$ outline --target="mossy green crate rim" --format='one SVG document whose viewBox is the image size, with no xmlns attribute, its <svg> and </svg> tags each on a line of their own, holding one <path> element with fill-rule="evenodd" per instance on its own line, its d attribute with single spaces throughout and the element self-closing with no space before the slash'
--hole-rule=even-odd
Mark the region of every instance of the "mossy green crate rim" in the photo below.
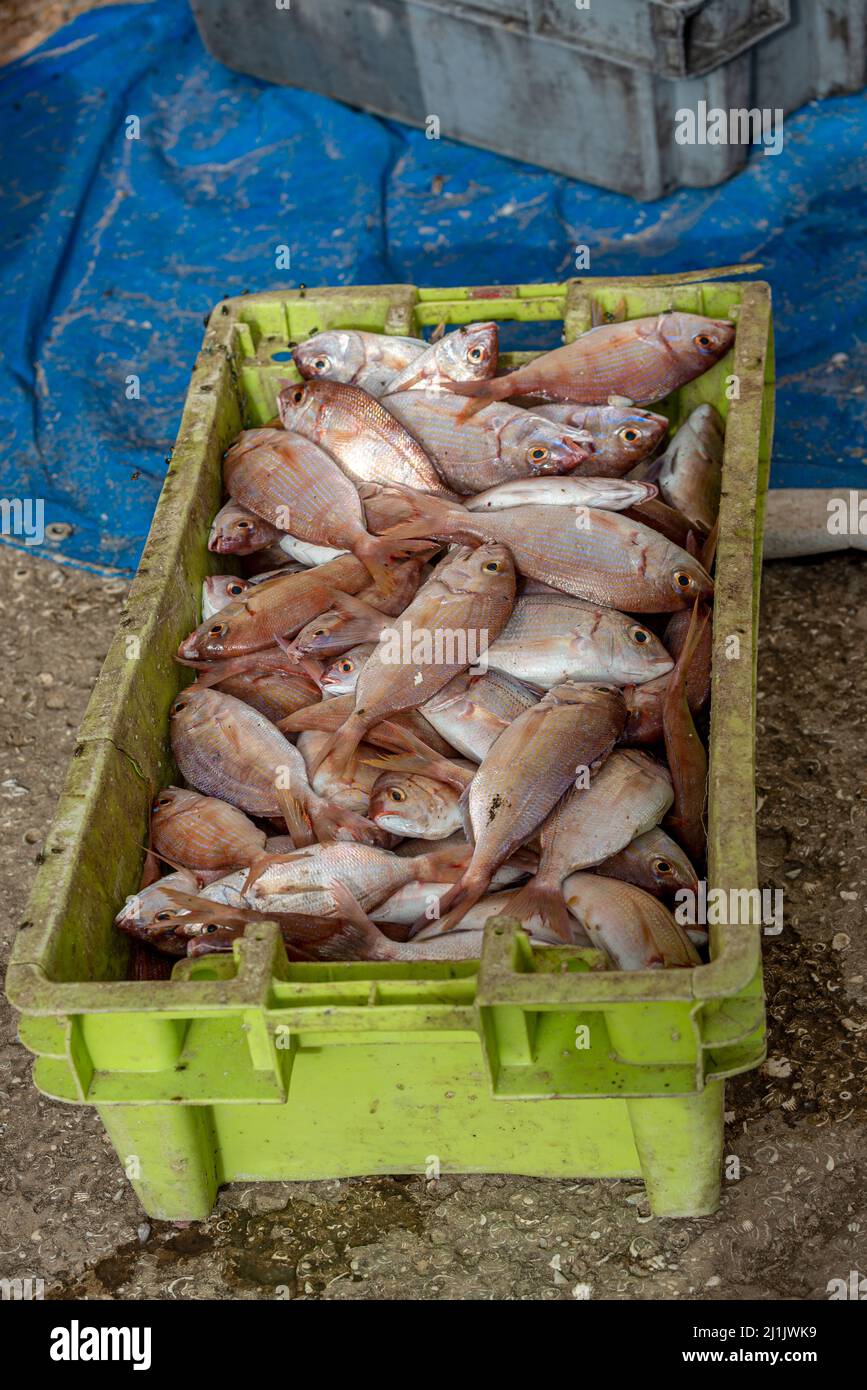
<svg viewBox="0 0 867 1390">
<path fill-rule="evenodd" d="M 160 501 L 119 626 L 85 715 L 28 909 L 15 942 L 6 982 L 24 1043 L 37 1055 L 33 1079 L 50 1097 L 97 1106 L 121 1156 L 133 1139 L 162 1173 L 132 1179 L 151 1214 L 205 1214 L 219 1182 L 233 1178 L 339 1176 L 348 1172 L 425 1171 L 408 1146 L 419 1114 L 452 1145 L 454 1170 L 608 1174 L 644 1173 L 657 1210 L 676 1214 L 711 1209 L 718 1181 L 712 1167 L 721 1142 L 722 1079 L 758 1064 L 765 1052 L 759 921 L 711 930 L 711 961 L 688 971 L 621 973 L 600 969 L 596 952 L 562 948 L 533 952 L 515 922 L 489 923 L 480 962 L 289 965 L 275 925 L 250 926 L 230 957 L 180 962 L 169 982 L 126 981 L 128 943 L 111 926 L 118 904 L 138 884 L 151 797 L 172 775 L 167 735 L 169 705 L 189 676 L 172 659 L 178 643 L 197 621 L 201 579 L 222 561 L 205 550 L 208 527 L 221 499 L 221 453 L 240 428 L 269 420 L 281 381 L 294 374 L 288 345 L 329 326 L 417 335 L 441 322 L 561 320 L 567 341 L 598 321 L 680 309 L 737 319 L 733 355 L 661 404 L 675 427 L 700 401 L 711 400 L 727 417 L 715 609 L 710 738 L 709 884 L 733 891 L 757 884 L 754 797 L 755 672 L 762 524 L 773 420 L 772 322 L 767 284 L 719 277 L 751 268 L 668 276 L 577 279 L 553 284 L 425 289 L 406 284 L 270 291 L 222 301 L 210 314 Z M 399 1056 L 420 1047 L 426 1060 L 413 1085 L 415 1119 L 398 1105 L 381 1132 L 335 1150 L 312 1129 L 303 1151 L 288 1156 L 284 1118 L 311 1072 L 346 1105 L 350 1091 L 399 1070 Z M 536 1151 L 516 1155 L 514 1136 L 527 1100 L 557 1099 L 552 1111 L 535 1111 Z M 222 1118 L 229 1110 L 277 1159 L 235 1152 L 244 1144 Z M 455 1080 L 460 1122 L 446 1118 L 433 1092 L 452 1073 Z M 169 1150 L 196 1176 L 182 1182 L 164 1174 Z M 743 649 L 740 660 L 725 655 L 735 636 Z M 470 1111 L 476 1146 L 464 1137 Z"/>
</svg>

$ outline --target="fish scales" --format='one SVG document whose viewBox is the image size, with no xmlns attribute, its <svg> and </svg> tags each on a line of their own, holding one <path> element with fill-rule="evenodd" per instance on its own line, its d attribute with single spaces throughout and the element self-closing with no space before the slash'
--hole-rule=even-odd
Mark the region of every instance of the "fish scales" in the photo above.
<svg viewBox="0 0 867 1390">
<path fill-rule="evenodd" d="M 281 419 L 285 427 L 304 435 L 325 449 L 355 484 L 399 482 L 442 495 L 451 496 L 429 457 L 417 440 L 372 396 L 361 388 L 316 378 L 282 390 L 278 400 Z"/>
<path fill-rule="evenodd" d="M 440 905 L 446 912 L 442 929 L 451 930 L 488 889 L 493 871 L 539 827 L 584 766 L 592 767 L 607 757 L 626 720 L 626 708 L 621 694 L 611 686 L 584 686 L 567 682 L 547 693 L 537 705 L 519 716 L 492 746 L 469 788 L 467 807 L 474 837 L 473 857 L 459 883 Z M 421 919 L 414 925 L 416 934 L 426 924 Z"/>
<path fill-rule="evenodd" d="M 560 506 L 528 505 L 482 514 L 399 487 L 393 493 L 413 502 L 414 520 L 397 525 L 388 533 L 394 541 L 424 534 L 440 539 L 498 541 L 510 549 L 520 573 L 571 594 L 630 612 L 677 611 L 695 599 L 709 596 L 713 590 L 713 581 L 698 561 L 657 532 L 616 512 Z"/>
<path fill-rule="evenodd" d="M 487 382 L 446 383 L 457 394 L 489 399 L 537 395 L 552 401 L 576 401 L 586 405 L 603 405 L 613 396 L 623 396 L 640 405 L 656 401 L 705 372 L 728 351 L 734 340 L 735 328 L 731 322 L 675 311 L 654 316 L 603 325 L 591 329 L 564 346 L 538 356 L 511 373 Z"/>
<path fill-rule="evenodd" d="M 515 574 L 509 550 L 497 543 L 473 549 L 462 546 L 445 557 L 405 611 L 400 624 L 380 642 L 365 664 L 356 685 L 353 712 L 321 755 L 334 751 L 334 771 L 344 771 L 358 743 L 370 727 L 391 715 L 419 707 L 445 685 L 451 677 L 476 663 L 489 642 L 502 631 L 515 601 Z M 444 650 L 437 660 L 435 649 L 416 654 L 416 638 L 421 637 L 433 648 L 435 640 L 450 632 L 455 635 L 450 651 Z M 403 642 L 408 634 L 410 641 L 409 660 Z"/>
<path fill-rule="evenodd" d="M 464 421 L 459 418 L 466 405 L 461 398 L 442 390 L 401 392 L 384 398 L 383 405 L 418 440 L 435 464 L 445 482 L 461 494 L 479 493 L 501 482 L 528 477 L 567 474 L 576 468 L 591 473 L 593 457 L 587 438 L 581 432 L 503 402 L 483 408 Z"/>
</svg>

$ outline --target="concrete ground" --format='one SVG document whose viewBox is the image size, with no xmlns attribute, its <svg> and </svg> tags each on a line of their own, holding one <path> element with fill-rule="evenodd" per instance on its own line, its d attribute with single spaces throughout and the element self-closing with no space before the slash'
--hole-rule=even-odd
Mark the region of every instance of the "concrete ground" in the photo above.
<svg viewBox="0 0 867 1390">
<path fill-rule="evenodd" d="M 499 1177 L 386 1178 L 226 1187 L 210 1220 L 184 1228 L 145 1219 L 94 1112 L 43 1099 L 31 1086 L 29 1056 L 16 1040 L 14 1019 L 3 1001 L 0 1028 L 0 1135 L 4 1149 L 0 1188 L 0 1277 L 40 1276 L 50 1297 L 195 1299 L 297 1297 L 316 1299 L 826 1298 L 828 1280 L 867 1270 L 867 1115 L 865 1111 L 867 883 L 863 757 L 867 695 L 867 558 L 851 554 L 765 568 L 759 702 L 758 820 L 762 883 L 785 891 L 785 931 L 765 941 L 771 1058 L 763 1069 L 728 1083 L 726 1153 L 738 1159 L 740 1177 L 727 1182 L 721 1211 L 712 1218 L 682 1222 L 652 1219 L 638 1182 L 571 1182 Z M 126 584 L 59 567 L 0 545 L 0 623 L 8 638 L 0 686 L 0 893 L 4 902 L 3 963 L 23 907 L 81 714 L 118 616 Z"/>
</svg>

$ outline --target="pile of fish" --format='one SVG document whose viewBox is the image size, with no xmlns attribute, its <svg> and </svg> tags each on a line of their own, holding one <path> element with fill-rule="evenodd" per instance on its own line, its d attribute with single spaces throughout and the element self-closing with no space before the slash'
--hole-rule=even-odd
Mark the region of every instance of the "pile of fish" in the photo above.
<svg viewBox="0 0 867 1390">
<path fill-rule="evenodd" d="M 696 889 L 705 858 L 706 750 L 698 730 L 709 695 L 713 566 L 725 429 L 714 407 L 701 404 L 669 439 L 667 417 L 647 408 L 717 364 L 734 343 L 734 324 L 679 312 L 600 326 L 510 372 L 499 366 L 497 324 L 473 324 L 423 340 L 344 330 L 319 332 L 293 352 L 301 380 L 282 389 L 277 420 L 242 432 L 224 456 L 225 504 L 214 520 L 208 548 L 247 572 L 211 575 L 204 583 L 201 625 L 181 643 L 177 660 L 196 674 L 169 712 L 173 755 L 183 783 L 156 794 L 143 885 L 117 915 L 118 928 L 174 957 L 228 949 L 251 921 L 278 922 L 291 960 L 477 959 L 485 924 L 495 914 L 519 919 L 533 942 L 594 946 L 611 969 L 688 967 L 701 961 L 702 929 L 681 927 L 671 911 L 677 889 Z"/>
</svg>

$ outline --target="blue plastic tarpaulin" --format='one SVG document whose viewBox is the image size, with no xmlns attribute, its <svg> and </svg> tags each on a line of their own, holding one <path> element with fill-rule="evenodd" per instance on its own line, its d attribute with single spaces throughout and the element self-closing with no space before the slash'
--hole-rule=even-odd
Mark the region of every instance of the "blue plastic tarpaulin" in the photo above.
<svg viewBox="0 0 867 1390">
<path fill-rule="evenodd" d="M 223 296 L 281 286 L 390 282 L 449 285 L 554 281 L 575 274 L 575 246 L 589 245 L 593 275 L 641 274 L 761 260 L 774 291 L 778 391 L 773 486 L 860 487 L 864 476 L 867 289 L 867 101 L 864 94 L 811 105 L 786 120 L 784 150 L 773 158 L 756 149 L 745 170 L 721 188 L 682 191 L 650 206 L 353 110 L 331 100 L 231 73 L 206 54 L 185 0 L 159 0 L 146 6 L 121 5 L 83 15 L 35 51 L 0 71 L 0 300 L 3 324 L 0 364 L 0 497 L 45 499 L 45 521 L 72 526 L 67 538 L 33 550 L 97 568 L 133 569 L 147 532 L 208 310 Z M 291 248 L 291 271 L 275 269 L 279 245 Z"/>
</svg>

